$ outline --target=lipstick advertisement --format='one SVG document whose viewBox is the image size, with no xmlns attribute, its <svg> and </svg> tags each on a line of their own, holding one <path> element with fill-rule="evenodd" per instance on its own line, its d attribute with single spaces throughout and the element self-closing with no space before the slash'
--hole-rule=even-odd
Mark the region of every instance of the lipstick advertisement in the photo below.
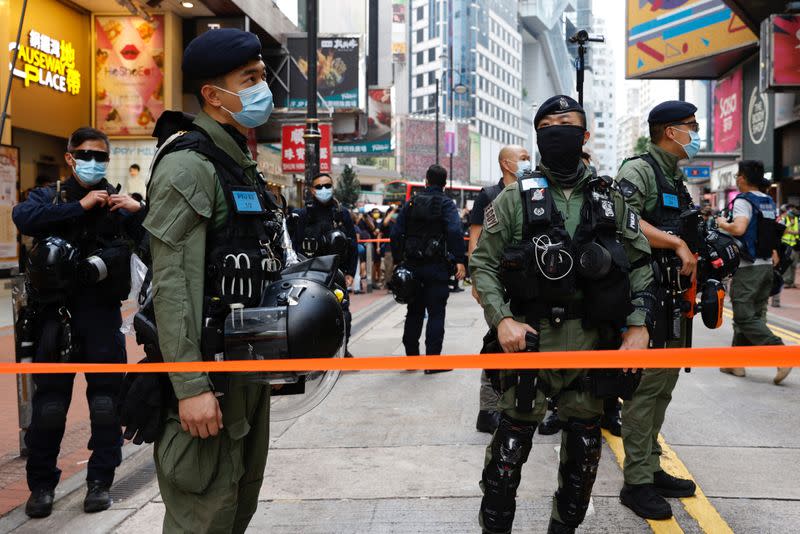
<svg viewBox="0 0 800 534">
<path fill-rule="evenodd" d="M 96 16 L 94 22 L 94 46 L 95 102 L 94 109 L 95 126 L 111 136 L 138 137 L 149 137 L 156 121 L 165 108 L 164 97 L 164 16 L 154 15 L 151 22 L 132 16 Z"/>
</svg>

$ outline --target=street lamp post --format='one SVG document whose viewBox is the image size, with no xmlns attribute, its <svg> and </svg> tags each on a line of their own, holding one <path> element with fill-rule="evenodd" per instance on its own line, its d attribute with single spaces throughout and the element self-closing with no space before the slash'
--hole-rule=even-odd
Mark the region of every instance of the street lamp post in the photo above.
<svg viewBox="0 0 800 534">
<path fill-rule="evenodd" d="M 307 76 L 308 80 L 307 89 L 307 108 L 306 127 L 303 135 L 305 142 L 305 181 L 307 186 L 311 184 L 314 177 L 319 174 L 320 163 L 319 158 L 319 152 L 321 136 L 318 125 L 319 121 L 317 114 L 317 64 L 318 0 L 307 0 L 306 8 L 307 34 L 307 55 L 308 65 Z"/>
<path fill-rule="evenodd" d="M 440 81 L 438 76 L 436 77 L 435 110 L 435 164 L 439 164 L 439 148 L 440 144 L 439 129 L 439 109 L 440 87 Z"/>
</svg>

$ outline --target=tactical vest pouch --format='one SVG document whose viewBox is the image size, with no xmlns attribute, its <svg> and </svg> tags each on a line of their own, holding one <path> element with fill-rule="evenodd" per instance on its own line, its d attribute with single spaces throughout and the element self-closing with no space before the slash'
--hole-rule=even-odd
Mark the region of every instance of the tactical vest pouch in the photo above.
<svg viewBox="0 0 800 534">
<path fill-rule="evenodd" d="M 530 301 L 538 297 L 538 283 L 533 266 L 533 246 L 529 244 L 516 244 L 507 246 L 501 258 L 500 267 L 500 278 L 508 296 L 512 303 Z"/>
<path fill-rule="evenodd" d="M 624 400 L 630 400 L 638 387 L 641 380 L 641 370 L 634 373 L 629 372 L 625 373 L 618 369 L 591 369 L 584 379 L 583 387 L 584 391 L 589 392 L 593 397 L 602 399 L 611 398 L 621 398 Z"/>
<path fill-rule="evenodd" d="M 623 327 L 627 317 L 633 310 L 630 293 L 631 288 L 628 274 L 615 265 L 604 278 L 597 280 L 588 280 L 583 284 L 584 300 L 584 319 L 591 325 L 596 325 L 604 323 L 610 323 L 616 327 Z"/>
<path fill-rule="evenodd" d="M 772 219 L 765 217 L 759 213 L 757 222 L 756 251 L 757 258 L 771 258 L 773 250 L 777 249 L 786 226 Z"/>
</svg>

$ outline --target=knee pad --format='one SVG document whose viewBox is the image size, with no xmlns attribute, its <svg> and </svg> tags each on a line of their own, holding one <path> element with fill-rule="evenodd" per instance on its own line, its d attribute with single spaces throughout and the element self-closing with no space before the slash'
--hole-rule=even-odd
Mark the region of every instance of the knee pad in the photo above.
<svg viewBox="0 0 800 534">
<path fill-rule="evenodd" d="M 106 395 L 95 395 L 91 400 L 89 404 L 90 417 L 92 425 L 100 425 L 105 426 L 118 424 L 117 415 L 115 409 L 115 403 L 113 397 Z"/>
<path fill-rule="evenodd" d="M 510 532 L 515 514 L 516 492 L 520 482 L 522 465 L 527 461 L 532 445 L 532 439 L 536 424 L 518 423 L 503 415 L 499 426 L 493 438 L 491 446 L 491 459 L 483 470 L 482 483 L 484 494 L 481 504 L 480 515 L 482 527 L 487 531 L 501 533 Z"/>
<path fill-rule="evenodd" d="M 592 489 L 596 476 L 602 448 L 600 418 L 588 419 L 570 418 L 565 427 L 567 462 L 561 464 L 559 469 L 562 485 L 556 492 L 556 503 L 561 520 L 565 525 L 575 528 L 581 524 L 588 508 Z"/>
<path fill-rule="evenodd" d="M 46 400 L 41 405 L 39 409 L 39 415 L 38 422 L 41 428 L 50 430 L 53 429 L 63 428 L 65 424 L 67 412 L 67 408 L 65 402 L 61 400 Z"/>
</svg>

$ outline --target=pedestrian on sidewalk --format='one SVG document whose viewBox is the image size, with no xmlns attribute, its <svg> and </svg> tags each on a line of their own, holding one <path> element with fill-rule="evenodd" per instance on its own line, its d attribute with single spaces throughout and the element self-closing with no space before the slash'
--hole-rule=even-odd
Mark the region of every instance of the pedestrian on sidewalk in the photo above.
<svg viewBox="0 0 800 534">
<path fill-rule="evenodd" d="M 448 280 L 452 269 L 450 256 L 454 261 L 457 280 L 462 280 L 466 273 L 465 265 L 466 253 L 458 211 L 453 200 L 445 195 L 444 188 L 447 182 L 447 172 L 441 165 L 433 165 L 426 171 L 426 189 L 416 194 L 401 210 L 391 233 L 391 246 L 393 257 L 398 258 L 413 273 L 413 277 L 418 281 L 420 288 L 409 303 L 404 325 L 403 342 L 407 356 L 420 355 L 419 341 L 427 312 L 426 343 L 426 355 L 441 355 L 445 326 L 445 312 L 449 293 Z M 443 371 L 426 370 L 425 375 Z"/>
<path fill-rule="evenodd" d="M 732 203 L 732 213 L 729 219 L 718 217 L 717 222 L 720 229 L 741 240 L 743 244 L 742 257 L 739 267 L 732 280 L 730 296 L 733 310 L 733 346 L 760 346 L 783 345 L 783 341 L 770 330 L 766 322 L 768 301 L 773 282 L 773 270 L 778 261 L 777 209 L 772 198 L 759 190 L 770 183 L 765 179 L 763 162 L 755 160 L 742 160 L 739 165 L 736 181 L 740 193 Z M 790 374 L 791 368 L 778 368 L 773 381 L 777 386 Z M 720 371 L 739 377 L 745 377 L 745 368 L 721 368 Z"/>
<path fill-rule="evenodd" d="M 472 256 L 483 228 L 485 210 L 506 187 L 516 182 L 519 177 L 527 170 L 531 169 L 530 155 L 524 147 L 517 145 L 508 145 L 501 149 L 498 156 L 501 177 L 497 184 L 482 188 L 476 199 L 469 216 L 469 236 L 468 257 Z M 499 395 L 488 376 L 494 372 L 485 370 L 481 372 L 479 398 L 479 411 L 476 423 L 476 429 L 481 432 L 493 434 L 499 425 L 500 415 L 497 405 Z M 474 298 L 480 303 L 476 286 L 473 280 L 471 292 Z M 488 339 L 494 338 L 496 334 L 489 330 Z M 481 349 L 481 353 L 488 352 L 485 344 Z"/>
<path fill-rule="evenodd" d="M 83 126 L 69 137 L 65 159 L 72 172 L 66 181 L 33 190 L 25 201 L 13 207 L 12 217 L 20 232 L 34 237 L 36 243 L 28 259 L 29 310 L 35 312 L 37 328 L 35 362 L 80 361 L 88 363 L 127 363 L 125 339 L 121 331 L 121 303 L 131 291 L 130 242 L 140 243 L 145 233 L 141 224 L 145 214 L 144 203 L 118 193 L 119 186 L 112 187 L 107 177 L 110 147 L 108 137 L 99 130 Z M 32 419 L 25 437 L 28 454 L 26 465 L 27 481 L 31 494 L 25 508 L 28 517 L 39 518 L 49 516 L 52 510 L 55 489 L 61 474 L 57 462 L 73 388 L 75 374 L 38 374 L 33 377 L 35 388 L 32 403 Z M 106 510 L 112 504 L 109 491 L 121 459 L 122 431 L 115 408 L 122 380 L 122 373 L 90 374 L 86 375 L 91 431 L 88 447 L 92 452 L 87 465 L 87 492 L 83 505 L 85 513 Z M 72 259 L 64 263 L 55 258 Z"/>
<path fill-rule="evenodd" d="M 800 257 L 798 250 L 800 247 L 800 218 L 798 215 L 798 208 L 793 205 L 784 205 L 782 208 L 783 214 L 779 222 L 786 226 L 781 242 L 792 248 L 791 258 L 791 262 L 784 274 L 784 288 L 791 289 L 796 288 L 795 281 L 796 271 Z"/>
<path fill-rule="evenodd" d="M 537 170 L 523 173 L 516 187 L 507 186 L 486 209 L 482 233 L 471 258 L 471 273 L 489 326 L 498 332 L 494 345 L 504 352 L 589 351 L 600 349 L 647 349 L 655 299 L 649 289 L 654 280 L 649 258 L 650 248 L 640 230 L 638 216 L 629 210 L 609 178 L 596 177 L 581 160 L 581 149 L 589 138 L 583 106 L 564 94 L 545 100 L 533 120 L 542 162 Z M 481 484 L 483 495 L 478 516 L 484 533 L 504 534 L 512 531 L 522 467 L 528 459 L 536 426 L 543 420 L 547 409 L 546 395 L 559 396 L 559 412 L 563 425 L 558 483 L 552 506 L 548 534 L 571 534 L 581 525 L 587 512 L 602 450 L 601 419 L 604 397 L 628 397 L 639 375 L 620 370 L 609 374 L 579 369 L 557 369 L 537 371 L 502 370 L 499 377 L 501 421 L 486 452 Z M 589 246 L 608 261 L 589 265 L 572 256 L 582 246 Z M 627 392 L 615 387 L 617 380 L 628 383 Z"/>
</svg>

